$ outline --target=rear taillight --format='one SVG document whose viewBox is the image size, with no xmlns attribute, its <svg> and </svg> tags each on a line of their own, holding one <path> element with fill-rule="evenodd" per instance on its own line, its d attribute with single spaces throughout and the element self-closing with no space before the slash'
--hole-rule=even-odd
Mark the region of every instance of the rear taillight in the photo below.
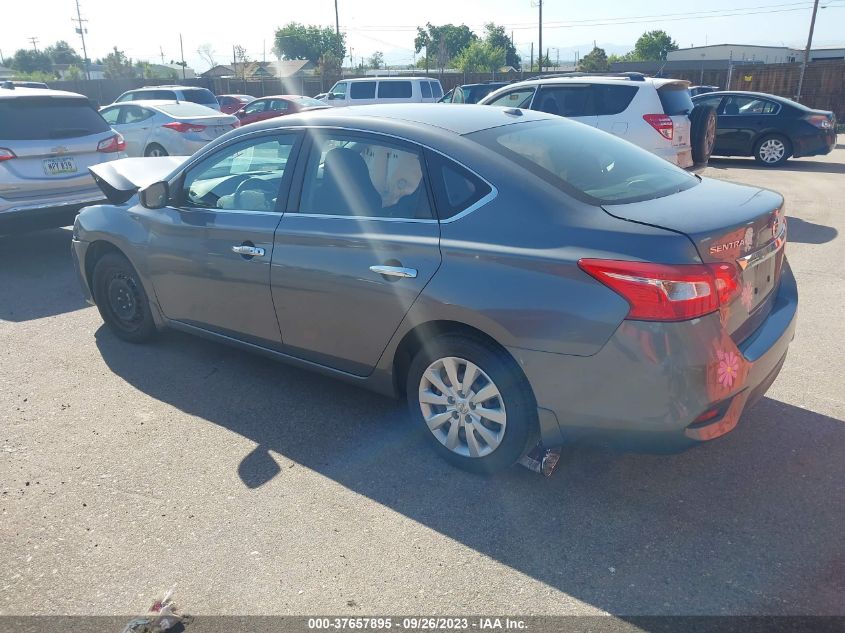
<svg viewBox="0 0 845 633">
<path fill-rule="evenodd" d="M 829 129 L 832 127 L 832 123 L 830 119 L 827 115 L 821 114 L 813 114 L 805 117 L 805 121 L 806 120 L 813 125 L 821 129 Z"/>
<path fill-rule="evenodd" d="M 648 123 L 659 133 L 665 138 L 669 140 L 673 140 L 674 130 L 673 122 L 670 116 L 663 114 L 643 114 L 643 119 Z"/>
<path fill-rule="evenodd" d="M 738 271 L 735 265 L 725 263 L 707 264 L 672 265 L 625 261 L 588 259 L 581 259 L 578 263 L 580 268 L 625 298 L 630 306 L 627 319 L 654 321 L 680 321 L 692 319 L 714 312 L 734 299 L 739 290 Z"/>
<path fill-rule="evenodd" d="M 0 162 L 16 158 L 16 156 L 13 151 L 5 148 L 0 148 Z"/>
<path fill-rule="evenodd" d="M 125 141 L 122 135 L 116 134 L 99 142 L 97 147 L 97 151 L 103 153 L 111 153 L 125 151 L 126 147 Z"/>
<path fill-rule="evenodd" d="M 162 126 L 168 128 L 181 133 L 198 132 L 204 131 L 206 126 L 186 123 L 182 122 L 171 122 Z"/>
</svg>

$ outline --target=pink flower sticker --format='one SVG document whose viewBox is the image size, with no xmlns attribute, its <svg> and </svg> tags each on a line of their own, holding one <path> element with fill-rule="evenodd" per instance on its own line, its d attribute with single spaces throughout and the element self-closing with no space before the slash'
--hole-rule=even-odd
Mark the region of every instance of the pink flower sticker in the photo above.
<svg viewBox="0 0 845 633">
<path fill-rule="evenodd" d="M 717 373 L 718 382 L 725 388 L 730 388 L 734 383 L 737 378 L 739 371 L 739 359 L 736 353 L 732 352 L 725 352 L 721 350 L 717 350 L 717 355 L 719 362 Z"/>
<path fill-rule="evenodd" d="M 751 309 L 753 298 L 753 290 L 751 282 L 744 284 L 741 295 L 741 302 L 746 309 L 750 311 Z"/>
</svg>

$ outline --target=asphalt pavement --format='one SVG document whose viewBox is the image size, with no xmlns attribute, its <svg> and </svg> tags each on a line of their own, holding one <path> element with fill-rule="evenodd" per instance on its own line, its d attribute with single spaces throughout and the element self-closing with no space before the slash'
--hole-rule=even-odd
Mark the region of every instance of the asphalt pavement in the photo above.
<svg viewBox="0 0 845 633">
<path fill-rule="evenodd" d="M 447 466 L 409 433 L 402 403 L 218 344 L 170 331 L 146 347 L 122 343 L 105 329 L 96 310 L 83 302 L 72 268 L 68 228 L 0 240 L 0 614 L 132 614 L 144 612 L 156 595 L 176 584 L 178 603 L 195 614 L 845 614 L 845 221 L 845 140 L 837 148 L 827 157 L 796 160 L 779 169 L 760 169 L 751 160 L 715 159 L 702 175 L 772 188 L 785 194 L 789 224 L 788 255 L 798 280 L 801 303 L 797 333 L 781 375 L 767 395 L 728 436 L 678 455 L 647 455 L 589 446 L 566 447 L 558 471 L 548 480 L 519 467 L 491 479 L 470 475 Z"/>
</svg>

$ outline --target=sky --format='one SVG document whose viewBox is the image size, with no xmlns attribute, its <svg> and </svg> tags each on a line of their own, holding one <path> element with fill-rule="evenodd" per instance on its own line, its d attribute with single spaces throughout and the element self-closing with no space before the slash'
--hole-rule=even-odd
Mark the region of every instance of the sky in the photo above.
<svg viewBox="0 0 845 633">
<path fill-rule="evenodd" d="M 640 0 L 631 3 L 618 0 L 544 0 L 543 5 L 543 43 L 552 61 L 569 61 L 590 51 L 594 41 L 610 53 L 626 53 L 645 30 L 665 29 L 682 46 L 725 43 L 805 47 L 813 0 L 673 0 Z M 231 62 L 233 44 L 243 45 L 252 60 L 275 59 L 271 52 L 275 29 L 291 21 L 335 27 L 334 0 L 281 1 L 277 0 L 252 0 L 248 3 L 218 2 L 211 0 L 146 0 L 132 4 L 119 0 L 79 0 L 83 17 L 88 20 L 86 42 L 90 59 L 104 57 L 115 45 L 135 60 L 155 61 L 180 59 L 179 36 L 183 36 L 185 61 L 199 73 L 209 68 L 197 53 L 198 46 L 211 43 L 218 63 Z M 420 2 L 389 0 L 337 0 L 341 30 L 347 35 L 347 55 L 352 54 L 357 62 L 380 50 L 389 66 L 413 63 L 416 26 L 425 24 L 464 23 L 480 34 L 486 21 L 505 25 L 521 55 L 528 58 L 532 41 L 536 52 L 538 9 L 536 0 L 427 0 Z M 76 0 L 0 0 L 0 53 L 10 57 L 18 48 L 32 48 L 31 37 L 36 37 L 39 49 L 63 38 L 81 53 L 81 41 L 75 30 Z M 845 45 L 845 0 L 821 0 L 813 46 Z"/>
</svg>

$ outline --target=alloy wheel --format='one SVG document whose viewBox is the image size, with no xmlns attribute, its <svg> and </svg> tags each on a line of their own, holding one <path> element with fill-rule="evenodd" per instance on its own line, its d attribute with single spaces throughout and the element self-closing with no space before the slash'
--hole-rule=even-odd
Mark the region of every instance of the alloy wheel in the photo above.
<svg viewBox="0 0 845 633">
<path fill-rule="evenodd" d="M 758 150 L 758 153 L 761 160 L 766 163 L 775 163 L 779 161 L 784 157 L 786 150 L 784 143 L 779 139 L 771 138 L 764 141 L 760 146 Z"/>
<path fill-rule="evenodd" d="M 484 457 L 494 452 L 502 442 L 506 428 L 507 418 L 504 401 L 499 389 L 488 375 L 479 367 L 470 361 L 456 357 L 443 357 L 432 362 L 423 374 L 419 386 L 419 405 L 428 428 L 438 441 L 451 451 L 461 456 L 475 458 Z"/>
</svg>

